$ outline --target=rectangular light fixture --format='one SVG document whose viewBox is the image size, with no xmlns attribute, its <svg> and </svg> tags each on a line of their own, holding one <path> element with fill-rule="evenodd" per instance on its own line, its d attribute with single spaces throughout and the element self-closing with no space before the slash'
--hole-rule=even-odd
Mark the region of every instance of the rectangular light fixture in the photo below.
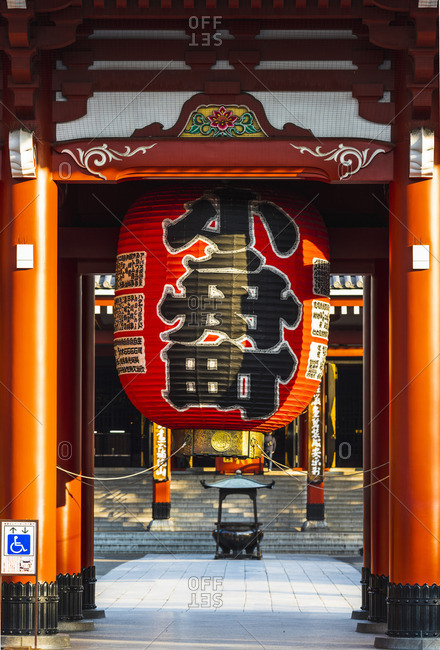
<svg viewBox="0 0 440 650">
<path fill-rule="evenodd" d="M 421 270 L 430 268 L 429 251 L 429 245 L 412 245 L 412 266 L 413 270 Z"/>
<path fill-rule="evenodd" d="M 33 244 L 16 244 L 16 269 L 31 269 L 34 267 L 33 252 Z"/>
</svg>

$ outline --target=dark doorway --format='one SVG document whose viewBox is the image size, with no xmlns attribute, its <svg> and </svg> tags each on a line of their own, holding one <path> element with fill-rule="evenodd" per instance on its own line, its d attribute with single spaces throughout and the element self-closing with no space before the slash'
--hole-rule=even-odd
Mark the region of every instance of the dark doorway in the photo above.
<svg viewBox="0 0 440 650">
<path fill-rule="evenodd" d="M 363 416 L 362 408 L 363 392 L 362 362 L 346 363 L 337 362 L 338 378 L 336 385 L 336 467 L 362 467 L 362 438 Z"/>
<path fill-rule="evenodd" d="M 96 357 L 95 426 L 95 466 L 141 466 L 141 414 L 132 404 L 123 390 L 116 369 L 114 356 Z"/>
</svg>

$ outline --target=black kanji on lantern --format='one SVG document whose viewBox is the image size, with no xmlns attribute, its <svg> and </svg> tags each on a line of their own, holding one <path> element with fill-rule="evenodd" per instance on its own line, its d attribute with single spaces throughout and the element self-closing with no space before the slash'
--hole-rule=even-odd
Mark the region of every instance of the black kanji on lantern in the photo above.
<svg viewBox="0 0 440 650">
<path fill-rule="evenodd" d="M 176 295 L 171 287 L 165 292 L 159 310 L 164 321 L 171 324 L 179 318 L 180 322 L 176 329 L 169 331 L 166 337 L 170 341 L 190 343 L 200 340 L 206 333 L 214 331 L 224 334 L 231 340 L 238 340 L 244 337 L 251 339 L 256 349 L 269 349 L 281 343 L 282 335 L 281 320 L 291 328 L 296 324 L 300 313 L 300 305 L 289 289 L 289 284 L 285 274 L 261 264 L 257 271 L 250 272 L 245 269 L 235 268 L 228 271 L 218 270 L 205 270 L 203 262 L 198 262 L 197 267 L 179 282 L 181 294 Z M 219 266 L 223 256 L 216 254 L 216 259 Z M 267 300 L 271 298 L 271 310 L 267 309 Z"/>
<path fill-rule="evenodd" d="M 183 250 L 200 237 L 214 244 L 217 250 L 223 252 L 243 249 L 253 245 L 253 213 L 261 218 L 270 238 L 273 249 L 279 256 L 288 256 L 293 253 L 299 243 L 299 233 L 295 223 L 287 213 L 273 203 L 259 200 L 258 194 L 249 190 L 228 188 L 220 188 L 210 195 L 208 194 L 190 203 L 186 212 L 178 220 L 164 222 L 166 243 L 171 251 Z"/>
<path fill-rule="evenodd" d="M 182 410 L 194 406 L 215 406 L 220 409 L 225 410 L 240 408 L 246 419 L 259 419 L 269 417 L 278 407 L 278 381 L 286 382 L 292 377 L 298 361 L 289 346 L 284 342 L 277 350 L 267 353 L 247 350 L 227 339 L 216 345 L 189 346 L 175 343 L 167 347 L 163 354 L 169 368 L 169 389 L 166 396 L 175 407 Z"/>
<path fill-rule="evenodd" d="M 182 260 L 187 270 L 177 282 L 178 293 L 172 286 L 166 286 L 157 310 L 162 320 L 175 327 L 162 334 L 162 338 L 169 342 L 161 357 L 167 363 L 167 389 L 163 393 L 168 402 L 178 410 L 198 406 L 214 406 L 221 410 L 240 408 L 245 419 L 268 418 L 279 406 L 279 383 L 289 381 L 297 368 L 297 360 L 290 347 L 284 340 L 284 327 L 295 328 L 301 316 L 301 305 L 291 289 L 289 279 L 281 270 L 265 264 L 265 258 L 255 247 L 253 216 L 260 217 L 269 237 L 272 248 L 278 257 L 290 256 L 299 244 L 298 228 L 290 216 L 273 203 L 259 200 L 259 196 L 250 190 L 221 188 L 192 202 L 185 213 L 176 220 L 164 222 L 164 242 L 168 249 L 176 252 L 188 247 L 201 237 L 209 245 L 204 257 L 196 259 L 188 255 Z"/>
</svg>

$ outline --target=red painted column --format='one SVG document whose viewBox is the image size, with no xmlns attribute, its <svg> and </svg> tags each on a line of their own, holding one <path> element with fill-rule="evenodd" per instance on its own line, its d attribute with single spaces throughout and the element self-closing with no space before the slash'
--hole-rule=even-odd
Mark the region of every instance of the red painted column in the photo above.
<svg viewBox="0 0 440 650">
<path fill-rule="evenodd" d="M 82 617 L 81 539 L 81 480 L 75 476 L 81 474 L 81 289 L 76 260 L 60 259 L 58 273 L 58 464 L 62 469 L 58 469 L 57 480 L 57 575 L 60 597 L 59 616 L 61 620 L 74 620 Z"/>
<path fill-rule="evenodd" d="M 395 636 L 439 635 L 440 631 L 440 602 L 438 595 L 440 568 L 440 434 L 440 213 L 439 142 L 436 140 L 436 162 L 433 180 L 410 181 L 409 176 L 409 131 L 406 105 L 412 98 L 406 93 L 405 78 L 403 73 L 399 80 L 396 109 L 400 112 L 394 139 L 397 143 L 395 155 L 395 179 L 390 189 L 390 442 L 390 575 L 388 617 L 388 633 Z M 429 270 L 413 270 L 411 253 L 413 244 L 429 245 Z M 404 73 L 402 57 L 397 61 Z"/>
<path fill-rule="evenodd" d="M 363 279 L 363 562 L 361 583 L 362 587 L 362 600 L 361 609 L 368 613 L 369 609 L 369 599 L 368 590 L 370 581 L 371 565 L 371 537 L 370 524 L 371 510 L 370 485 L 371 481 L 370 472 L 371 467 L 370 430 L 371 411 L 370 398 L 370 359 L 371 351 L 370 304 L 371 278 L 367 274 Z"/>
<path fill-rule="evenodd" d="M 93 275 L 84 275 L 82 279 L 82 387 L 81 430 L 82 474 L 87 477 L 94 477 L 94 433 L 95 397 L 95 288 Z M 96 609 L 95 595 L 94 534 L 94 480 L 84 478 L 81 490 L 81 563 L 84 592 L 83 593 L 83 611 Z"/>
<path fill-rule="evenodd" d="M 170 519 L 171 503 L 171 493 L 170 488 L 171 484 L 171 480 L 161 481 L 153 480 L 153 519 Z"/>
<path fill-rule="evenodd" d="M 374 273 L 371 279 L 371 413 L 370 429 L 371 461 L 370 515 L 371 519 L 371 570 L 369 592 L 369 620 L 384 623 L 387 619 L 386 601 L 389 570 L 389 488 L 388 484 L 389 464 L 389 344 L 388 336 L 389 318 L 388 260 L 376 260 Z"/>
<path fill-rule="evenodd" d="M 316 522 L 325 522 L 324 495 L 324 481 L 314 483 L 308 482 L 307 487 L 307 519 L 309 523 L 311 521 Z"/>
<path fill-rule="evenodd" d="M 39 519 L 39 593 L 48 600 L 40 608 L 40 625 L 45 624 L 47 630 L 55 632 L 57 627 L 56 542 L 57 372 L 57 189 L 50 172 L 51 160 L 50 144 L 37 142 L 37 179 L 14 181 L 11 177 L 7 136 L 3 148 L 2 183 L 2 209 L 0 213 L 0 438 L 0 519 Z M 3 590 L 4 633 L 33 634 L 33 585 L 29 585 L 27 576 L 23 581 L 14 578 Z M 34 268 L 16 269 L 16 244 L 33 244 Z M 22 618 L 13 618 L 20 610 Z M 30 598 L 23 603 L 22 596 Z"/>
</svg>

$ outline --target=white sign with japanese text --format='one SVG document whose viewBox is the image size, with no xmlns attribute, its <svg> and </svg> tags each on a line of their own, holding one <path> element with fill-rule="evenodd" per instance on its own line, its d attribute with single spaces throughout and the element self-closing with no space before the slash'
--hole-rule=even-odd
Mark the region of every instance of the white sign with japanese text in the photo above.
<svg viewBox="0 0 440 650">
<path fill-rule="evenodd" d="M 6 575 L 36 575 L 36 570 L 37 537 L 38 525 L 37 521 L 33 521 L 1 520 L 1 574 Z"/>
</svg>

